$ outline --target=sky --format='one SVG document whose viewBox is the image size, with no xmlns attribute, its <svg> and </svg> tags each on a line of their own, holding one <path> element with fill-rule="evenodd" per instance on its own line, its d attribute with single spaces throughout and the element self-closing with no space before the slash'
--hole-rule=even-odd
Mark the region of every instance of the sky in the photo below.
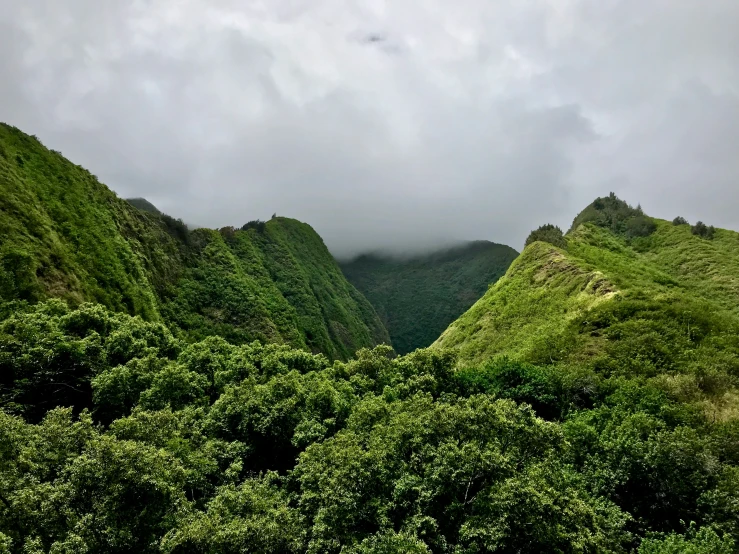
<svg viewBox="0 0 739 554">
<path fill-rule="evenodd" d="M 195 226 L 223 227 L 277 214 L 311 223 L 338 257 L 376 249 L 407 251 L 463 240 L 493 240 L 521 249 L 528 231 L 550 221 L 566 230 L 577 213 L 595 198 L 613 192 L 653 216 L 671 219 L 676 215 L 739 231 L 739 2 L 733 0 L 435 0 L 53 0 L 0 0 L 0 120 L 15 125 L 89 170 L 122 197 L 145 197 L 164 211 Z"/>
</svg>

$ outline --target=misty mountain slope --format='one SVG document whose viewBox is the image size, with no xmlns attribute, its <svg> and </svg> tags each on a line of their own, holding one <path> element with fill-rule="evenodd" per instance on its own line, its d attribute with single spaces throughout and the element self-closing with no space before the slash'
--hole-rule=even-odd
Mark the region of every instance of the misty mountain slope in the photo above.
<svg viewBox="0 0 739 554">
<path fill-rule="evenodd" d="M 372 304 L 387 328 L 396 351 L 402 353 L 429 346 L 448 325 L 468 309 L 487 290 L 488 286 L 500 278 L 518 253 L 510 247 L 486 241 L 477 241 L 424 255 L 402 258 L 378 254 L 367 254 L 341 264 L 342 270 L 349 281 L 363 293 Z"/>
<path fill-rule="evenodd" d="M 215 333 L 237 343 L 254 341 L 279 342 L 344 359 L 359 348 L 390 341 L 371 305 L 346 280 L 320 238 L 308 225 L 282 218 L 241 231 L 233 228 L 188 230 L 182 222 L 159 212 L 147 201 L 135 200 L 136 207 L 121 199 L 89 173 L 15 128 L 0 124 L 0 237 L 0 301 L 35 301 L 57 296 L 75 305 L 89 301 L 153 321 L 163 320 L 185 336 L 196 340 Z"/>
<path fill-rule="evenodd" d="M 711 240 L 692 234 L 690 226 L 649 218 L 652 231 L 646 236 L 633 236 L 592 221 L 578 223 L 566 236 L 566 250 L 538 240 L 526 247 L 504 276 L 479 301 L 445 330 L 433 347 L 457 352 L 461 366 L 473 365 L 501 355 L 539 364 L 577 365 L 598 370 L 603 375 L 622 374 L 661 379 L 662 385 L 679 389 L 681 394 L 731 394 L 727 375 L 739 375 L 739 233 L 718 229 Z M 739 407 L 732 395 L 731 404 Z"/>
<path fill-rule="evenodd" d="M 163 213 L 155 206 L 145 198 L 127 198 L 126 201 L 133 206 L 138 209 L 142 211 L 157 214 Z"/>
</svg>

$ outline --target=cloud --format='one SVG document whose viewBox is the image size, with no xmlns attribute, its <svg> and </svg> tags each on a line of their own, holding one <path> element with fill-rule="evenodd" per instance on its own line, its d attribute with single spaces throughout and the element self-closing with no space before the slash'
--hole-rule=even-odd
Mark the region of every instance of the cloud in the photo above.
<svg viewBox="0 0 739 554">
<path fill-rule="evenodd" d="M 310 222 L 338 256 L 374 248 L 405 250 L 465 239 L 488 239 L 521 247 L 528 230 L 549 221 L 566 227 L 584 204 L 612 190 L 656 216 L 699 218 L 718 226 L 739 228 L 739 163 L 733 151 L 739 140 L 739 37 L 735 31 L 739 8 L 734 0 L 714 0 L 708 4 L 685 0 L 568 0 L 425 2 L 398 1 L 276 0 L 269 2 L 222 0 L 15 2 L 0 0 L 0 118 L 22 128 L 92 171 L 122 196 L 144 196 L 166 212 L 203 226 L 237 225 L 276 213 Z"/>
</svg>

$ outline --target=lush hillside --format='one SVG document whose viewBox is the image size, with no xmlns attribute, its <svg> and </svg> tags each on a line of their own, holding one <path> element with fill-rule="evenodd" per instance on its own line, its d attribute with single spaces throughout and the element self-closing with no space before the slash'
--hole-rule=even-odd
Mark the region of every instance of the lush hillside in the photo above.
<svg viewBox="0 0 739 554">
<path fill-rule="evenodd" d="M 165 321 L 176 332 L 195 340 L 215 333 L 240 344 L 254 340 L 285 343 L 337 358 L 346 358 L 358 348 L 390 341 L 385 330 L 369 303 L 346 281 L 319 236 L 307 225 L 283 217 L 246 226 L 242 229 L 190 230 L 181 222 L 163 214 L 141 199 L 126 202 L 115 195 L 86 170 L 66 160 L 60 153 L 48 150 L 35 139 L 10 126 L 0 125 L 0 291 L 0 300 L 35 302 L 48 297 L 59 297 L 75 305 L 87 300 L 152 321 Z"/>
<path fill-rule="evenodd" d="M 348 279 L 372 304 L 388 330 L 394 347 L 398 353 L 407 353 L 430 345 L 449 324 L 462 314 L 485 293 L 488 287 L 502 276 L 518 253 L 510 247 L 485 241 L 477 241 L 420 256 L 402 258 L 378 254 L 366 254 L 341 264 L 342 270 Z"/>
<path fill-rule="evenodd" d="M 457 352 L 460 365 L 472 365 L 502 354 L 533 363 L 594 368 L 602 375 L 622 374 L 642 376 L 656 381 L 662 388 L 691 399 L 714 400 L 711 405 L 727 417 L 739 408 L 739 399 L 733 389 L 734 378 L 739 373 L 739 233 L 716 229 L 711 239 L 698 235 L 690 225 L 647 218 L 637 208 L 633 213 L 610 218 L 614 210 L 590 206 L 577 219 L 565 238 L 565 249 L 543 241 L 532 242 L 498 282 L 472 308 L 450 326 L 435 343 L 435 347 Z M 635 226 L 632 219 L 642 220 Z"/>
<path fill-rule="evenodd" d="M 140 297 L 146 319 L 90 303 L 72 307 L 60 299 L 29 303 L 16 299 L 49 296 L 48 281 L 5 265 L 5 317 L 0 320 L 0 552 L 213 553 L 227 552 L 339 554 L 401 553 L 541 553 L 733 554 L 739 541 L 739 344 L 736 233 L 652 220 L 614 199 L 597 202 L 566 237 L 554 226 L 541 227 L 507 274 L 431 348 L 396 358 L 389 346 L 358 350 L 356 358 L 343 363 L 277 342 L 338 341 L 373 332 L 344 298 L 359 295 L 339 274 L 317 235 L 299 222 L 280 218 L 248 224 L 245 230 L 187 230 L 157 216 L 134 211 L 110 194 L 110 204 L 140 226 L 124 227 L 112 216 L 111 230 L 97 234 L 101 241 L 129 232 L 117 245 L 129 246 L 151 286 Z M 72 259 L 60 269 L 96 267 L 60 237 L 57 242 L 13 229 L 16 260 L 33 260 L 51 247 Z M 177 271 L 169 274 L 137 253 L 151 251 L 150 236 Z M 48 199 L 32 204 L 47 229 L 56 233 Z M 83 272 L 73 291 L 79 298 L 96 290 Z M 114 291 L 122 298 L 133 294 L 122 280 Z M 260 332 L 265 344 L 244 340 Z M 111 253 L 111 264 L 123 258 L 122 250 Z M 158 319 L 177 323 L 174 332 Z"/>
<path fill-rule="evenodd" d="M 395 358 L 388 347 L 359 351 L 357 359 L 342 364 L 281 345 L 233 345 L 216 336 L 191 345 L 178 340 L 164 326 L 88 304 L 73 310 L 57 299 L 18 310 L 0 323 L 0 546 L 4 552 L 209 553 L 225 552 L 363 554 L 378 553 L 599 552 L 654 554 L 732 554 L 739 534 L 739 427 L 736 419 L 707 418 L 705 411 L 650 382 L 622 374 L 599 380 L 585 368 L 574 373 L 502 359 L 455 371 L 455 357 L 434 348 Z"/>
</svg>

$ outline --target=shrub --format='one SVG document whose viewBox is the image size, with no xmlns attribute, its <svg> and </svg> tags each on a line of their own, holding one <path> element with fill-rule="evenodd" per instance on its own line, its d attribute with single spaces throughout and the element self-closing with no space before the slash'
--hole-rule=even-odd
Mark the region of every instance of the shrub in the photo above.
<svg viewBox="0 0 739 554">
<path fill-rule="evenodd" d="M 702 221 L 698 221 L 696 224 L 691 227 L 691 231 L 693 235 L 699 236 L 708 240 L 714 239 L 715 229 L 713 226 L 706 226 Z"/>
<path fill-rule="evenodd" d="M 245 231 L 251 229 L 255 229 L 260 233 L 264 232 L 266 226 L 266 222 L 258 219 L 254 220 L 248 222 L 242 226 L 241 230 Z"/>
<path fill-rule="evenodd" d="M 675 226 L 683 225 L 687 225 L 689 224 L 687 220 L 681 216 L 677 216 L 673 221 L 672 224 Z"/>
<path fill-rule="evenodd" d="M 537 241 L 547 242 L 560 248 L 566 248 L 567 245 L 562 231 L 560 228 L 551 224 L 546 224 L 541 226 L 537 229 L 531 232 L 527 239 L 526 238 L 525 246 Z"/>
<path fill-rule="evenodd" d="M 586 223 L 592 223 L 600 227 L 609 229 L 613 232 L 626 236 L 630 238 L 648 236 L 656 230 L 656 224 L 644 214 L 641 206 L 633 207 L 617 197 L 613 192 L 607 197 L 597 198 L 594 202 L 579 214 L 575 219 L 570 230 L 574 230 L 580 225 Z"/>
<path fill-rule="evenodd" d="M 629 237 L 645 237 L 651 235 L 656 229 L 656 223 L 649 218 L 643 215 L 638 215 L 633 217 L 625 222 L 625 234 Z"/>
</svg>

